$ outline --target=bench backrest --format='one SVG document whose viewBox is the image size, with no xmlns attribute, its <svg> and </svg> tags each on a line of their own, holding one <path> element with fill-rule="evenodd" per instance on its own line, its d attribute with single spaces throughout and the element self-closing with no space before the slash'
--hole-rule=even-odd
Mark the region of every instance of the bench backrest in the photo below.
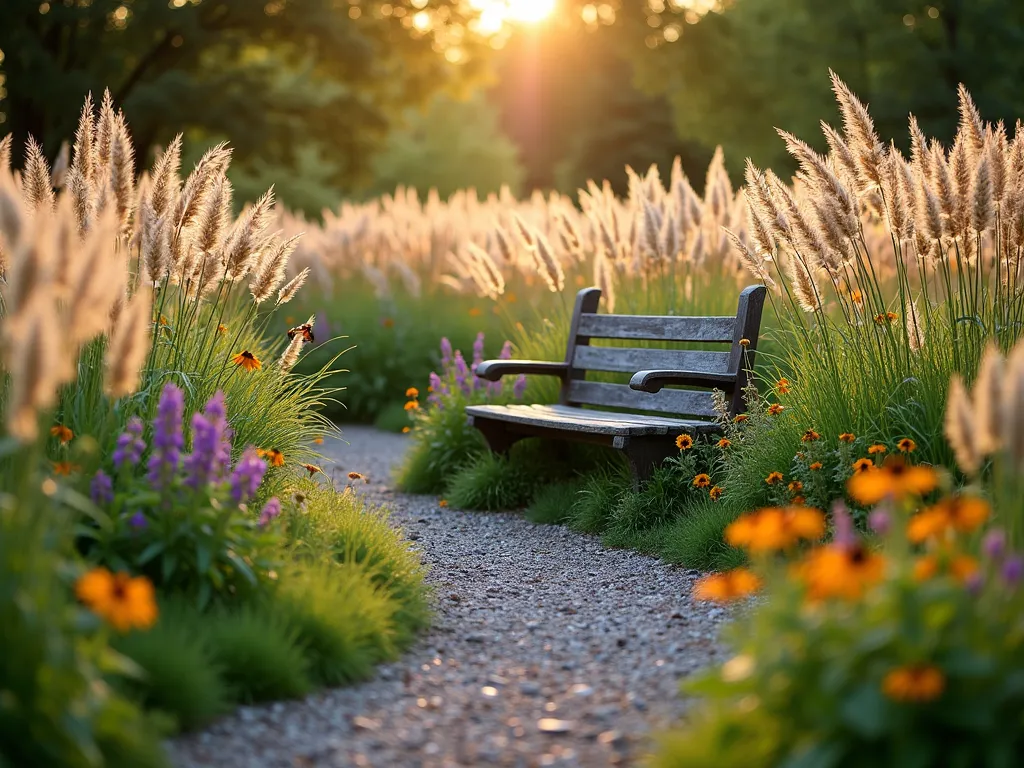
<svg viewBox="0 0 1024 768">
<path fill-rule="evenodd" d="M 701 317 L 621 315 L 596 314 L 602 291 L 597 288 L 585 288 L 577 294 L 565 359 L 571 370 L 561 391 L 561 402 L 571 405 L 590 405 L 703 417 L 713 417 L 711 388 L 725 389 L 733 415 L 744 410 L 742 391 L 747 382 L 747 367 L 752 368 L 766 292 L 765 286 L 749 286 L 740 293 L 736 316 Z M 727 385 L 709 378 L 706 389 L 665 389 L 653 394 L 633 390 L 626 384 L 586 381 L 586 371 L 633 373 L 651 369 L 666 369 L 692 372 L 695 385 L 702 385 L 699 374 L 736 374 L 735 384 Z M 718 343 L 729 346 L 721 351 L 590 346 L 591 339 L 611 339 L 703 343 Z M 749 340 L 745 357 L 741 339 Z"/>
</svg>

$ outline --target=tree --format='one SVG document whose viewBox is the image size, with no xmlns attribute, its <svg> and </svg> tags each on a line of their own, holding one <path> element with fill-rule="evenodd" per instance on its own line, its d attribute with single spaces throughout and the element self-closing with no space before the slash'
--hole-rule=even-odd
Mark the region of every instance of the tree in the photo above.
<svg viewBox="0 0 1024 768">
<path fill-rule="evenodd" d="M 517 193 L 524 177 L 524 170 L 518 160 L 516 146 L 498 129 L 496 109 L 479 92 L 465 100 L 457 100 L 445 94 L 436 95 L 425 112 L 415 111 L 407 116 L 404 127 L 390 133 L 384 150 L 373 159 L 374 182 L 369 191 L 376 194 L 393 191 L 400 184 L 414 187 L 423 193 L 433 186 L 444 199 L 460 188 L 474 187 L 480 195 L 498 191 L 504 183 Z"/>
<path fill-rule="evenodd" d="M 1024 94 L 1018 86 L 1024 75 L 1024 60 L 1018 55 L 1024 44 L 1024 3 L 1015 0 L 731 0 L 722 10 L 699 17 L 685 3 L 659 4 L 665 11 L 625 17 L 617 32 L 628 46 L 642 86 L 653 93 L 666 95 L 672 105 L 675 123 L 681 137 L 723 144 L 735 171 L 748 154 L 759 164 L 785 167 L 791 163 L 772 127 L 779 126 L 824 148 L 818 120 L 839 121 L 829 87 L 828 68 L 835 70 L 870 107 L 880 135 L 907 147 L 907 114 L 913 111 L 926 134 L 950 139 L 956 127 L 957 83 L 965 83 L 986 119 L 1012 121 L 1024 111 Z"/>
<path fill-rule="evenodd" d="M 482 43 L 470 34 L 460 36 L 458 53 L 466 63 L 456 68 L 445 59 L 446 34 L 465 27 L 456 3 L 443 0 L 420 12 L 423 0 L 116 0 L 3 0 L 0 4 L 0 89 L 0 118 L 20 142 L 31 133 L 52 152 L 71 135 L 85 94 L 109 88 L 129 119 L 140 155 L 182 130 L 230 137 L 238 159 L 294 165 L 298 147 L 315 143 L 333 165 L 332 183 L 346 185 L 365 176 L 372 151 L 383 139 L 392 120 L 411 104 L 422 102 L 439 89 L 474 76 Z"/>
</svg>

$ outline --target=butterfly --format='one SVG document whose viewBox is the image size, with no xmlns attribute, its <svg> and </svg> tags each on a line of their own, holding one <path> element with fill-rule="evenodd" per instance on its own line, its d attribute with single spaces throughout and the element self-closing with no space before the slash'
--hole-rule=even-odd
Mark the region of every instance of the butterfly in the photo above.
<svg viewBox="0 0 1024 768">
<path fill-rule="evenodd" d="M 314 342 L 314 336 L 312 330 L 313 326 L 311 322 L 306 323 L 291 329 L 287 333 L 289 339 L 293 339 L 296 334 L 301 334 L 305 342 L 310 343 Z"/>
</svg>

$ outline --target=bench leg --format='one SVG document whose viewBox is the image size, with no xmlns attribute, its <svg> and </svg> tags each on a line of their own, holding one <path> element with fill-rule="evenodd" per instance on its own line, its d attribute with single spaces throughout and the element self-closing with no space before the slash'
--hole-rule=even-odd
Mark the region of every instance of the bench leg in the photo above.
<svg viewBox="0 0 1024 768">
<path fill-rule="evenodd" d="M 490 450 L 495 453 L 503 456 L 507 455 L 512 445 L 525 437 L 525 435 L 510 432 L 501 424 L 490 421 L 473 419 L 473 424 L 482 434 Z"/>
<path fill-rule="evenodd" d="M 678 453 L 670 437 L 661 436 L 651 439 L 630 439 L 624 440 L 621 446 L 617 445 L 614 447 L 621 447 L 629 463 L 633 480 L 634 489 L 638 490 L 642 482 L 649 480 L 656 468 L 662 465 L 665 459 Z"/>
</svg>

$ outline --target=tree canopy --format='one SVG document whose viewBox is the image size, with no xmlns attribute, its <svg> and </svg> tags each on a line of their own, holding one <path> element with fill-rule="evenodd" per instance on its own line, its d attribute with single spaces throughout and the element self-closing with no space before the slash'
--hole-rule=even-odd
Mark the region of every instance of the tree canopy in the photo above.
<svg viewBox="0 0 1024 768">
<path fill-rule="evenodd" d="M 295 165 L 298 147 L 315 143 L 333 166 L 332 182 L 343 186 L 366 176 L 371 151 L 382 142 L 393 119 L 412 104 L 422 103 L 437 90 L 471 77 L 483 42 L 463 34 L 465 20 L 455 3 L 412 0 L 377 2 L 358 0 L 3 0 L 0 4 L 0 104 L 0 132 L 11 131 L 19 141 L 31 133 L 51 151 L 72 135 L 78 111 L 88 91 L 98 95 L 108 86 L 128 118 L 140 154 L 183 130 L 229 137 L 241 162 L 257 156 L 264 162 Z M 445 59 L 454 38 L 458 43 L 459 68 Z"/>
</svg>

